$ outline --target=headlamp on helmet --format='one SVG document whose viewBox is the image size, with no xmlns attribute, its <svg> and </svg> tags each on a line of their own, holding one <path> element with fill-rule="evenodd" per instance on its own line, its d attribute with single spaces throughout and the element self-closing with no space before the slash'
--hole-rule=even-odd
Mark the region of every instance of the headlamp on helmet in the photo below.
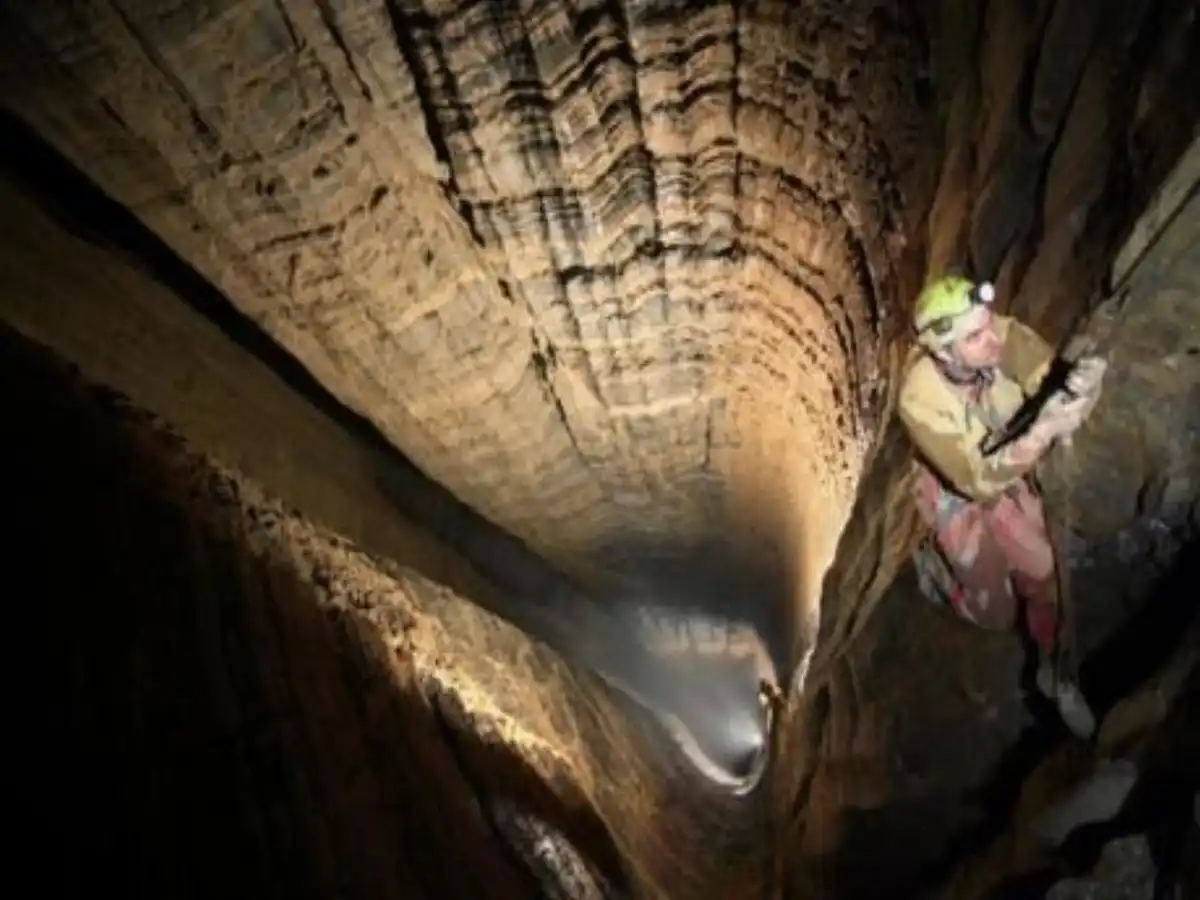
<svg viewBox="0 0 1200 900">
<path fill-rule="evenodd" d="M 990 305 L 995 299 L 995 288 L 989 281 L 975 282 L 961 276 L 948 276 L 933 282 L 926 287 L 918 298 L 914 314 L 913 323 L 919 342 L 930 349 L 939 349 L 951 343 L 971 330 L 977 310 Z"/>
</svg>

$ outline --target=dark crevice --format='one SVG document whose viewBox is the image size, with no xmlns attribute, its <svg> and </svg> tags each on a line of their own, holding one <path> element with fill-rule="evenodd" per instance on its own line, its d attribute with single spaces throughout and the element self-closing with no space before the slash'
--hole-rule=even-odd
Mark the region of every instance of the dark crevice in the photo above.
<svg viewBox="0 0 1200 900">
<path fill-rule="evenodd" d="M 221 142 L 217 131 L 204 116 L 203 106 L 192 95 L 184 81 L 178 76 L 140 26 L 115 2 L 109 0 L 108 5 L 115 17 L 126 30 L 148 62 L 188 111 L 188 115 L 196 136 L 209 152 L 217 154 Z"/>
<path fill-rule="evenodd" d="M 1181 548 L 1174 566 L 1160 579 L 1153 595 L 1114 636 L 1083 661 L 1080 668 L 1081 683 L 1100 715 L 1106 712 L 1121 698 L 1152 675 L 1159 665 L 1179 648 L 1200 615 L 1200 595 L 1195 588 L 1200 582 L 1200 538 L 1195 538 Z"/>
<path fill-rule="evenodd" d="M 1146 771 L 1139 779 L 1119 814 L 1112 820 L 1081 827 L 1069 837 L 1059 853 L 1064 868 L 1073 873 L 1085 873 L 1093 870 L 1109 842 L 1132 835 L 1145 835 L 1156 870 L 1156 898 L 1168 898 L 1167 887 L 1180 868 L 1189 832 L 1194 826 L 1194 796 L 1200 785 L 1200 761 L 1200 745 L 1195 738 L 1200 707 L 1200 668 L 1196 668 L 1162 731 L 1175 738 L 1177 746 L 1170 748 L 1173 759 L 1165 766 L 1162 760 L 1151 759 Z M 1178 740 L 1189 728 L 1192 734 L 1191 741 Z"/>
<path fill-rule="evenodd" d="M 586 858 L 597 867 L 600 878 L 622 895 L 628 895 L 630 887 L 622 867 L 619 853 L 605 825 L 593 814 L 579 810 L 569 811 L 561 798 L 555 796 L 528 767 L 524 761 L 480 742 L 469 727 L 469 718 L 454 697 L 435 694 L 430 705 L 437 728 L 457 770 L 471 787 L 479 813 L 498 844 L 503 847 L 515 865 L 527 873 L 539 896 L 544 894 L 537 874 L 514 847 L 495 814 L 494 805 L 497 800 L 508 800 L 517 808 L 559 831 L 560 836 L 575 849 L 584 848 Z"/>
<path fill-rule="evenodd" d="M 316 6 L 323 24 L 338 48 L 356 84 L 363 99 L 369 102 L 373 102 L 373 94 L 358 68 L 353 55 L 337 22 L 337 14 L 327 0 L 316 0 Z"/>
<path fill-rule="evenodd" d="M 454 157 L 448 143 L 446 132 L 439 117 L 432 74 L 422 60 L 418 35 L 427 34 L 432 44 L 435 21 L 425 13 L 408 13 L 400 9 L 396 0 L 388 0 L 385 5 L 391 23 L 393 40 L 410 73 L 422 115 L 426 136 L 446 174 L 446 181 L 443 186 L 449 200 L 454 205 L 476 244 L 483 247 L 485 241 L 470 205 L 462 196 L 455 173 Z M 434 43 L 432 50 L 445 78 L 452 79 L 442 48 Z M 458 122 L 458 127 L 466 129 L 467 122 Z"/>
<path fill-rule="evenodd" d="M 804 743 L 810 747 L 819 746 L 821 736 L 829 717 L 831 705 L 830 689 L 826 686 L 819 689 L 815 696 L 811 699 L 805 709 L 806 735 L 809 739 Z M 811 761 L 803 775 L 789 812 L 789 822 L 801 818 L 806 810 L 818 768 L 817 761 Z"/>
<path fill-rule="evenodd" d="M 966 861 L 990 846 L 1007 828 L 1019 798 L 1021 788 L 1040 763 L 1064 739 L 1063 726 L 1055 713 L 1041 697 L 1030 696 L 1033 723 L 1025 729 L 1005 754 L 984 785 L 971 798 L 982 812 L 979 824 L 960 833 L 951 840 L 940 858 L 920 870 L 912 882 L 896 895 L 902 897 L 920 898 L 949 878 Z"/>
<path fill-rule="evenodd" d="M 1140 776 L 1118 814 L 1110 820 L 1083 825 L 1073 831 L 1050 861 L 1030 871 L 1003 879 L 988 895 L 988 900 L 1017 900 L 1038 896 L 1063 877 L 1078 877 L 1094 871 L 1108 845 L 1117 840 L 1133 836 L 1145 837 L 1155 871 L 1154 900 L 1174 900 L 1169 888 L 1185 861 L 1186 845 L 1195 827 L 1195 796 L 1200 787 L 1200 687 L 1200 666 L 1194 665 L 1166 721 L 1160 726 L 1140 767 Z"/>
<path fill-rule="evenodd" d="M 1084 659 L 1080 667 L 1080 683 L 1099 720 L 1121 699 L 1146 681 L 1200 622 L 1200 604 L 1194 588 L 1200 581 L 1200 540 L 1181 549 L 1175 567 L 1161 579 L 1150 599 L 1109 640 Z M 1035 720 L 1012 745 L 986 783 L 974 796 L 984 814 L 980 824 L 957 835 L 941 858 L 923 870 L 899 896 L 922 897 L 946 879 L 966 861 L 990 846 L 1008 827 L 1023 785 L 1042 761 L 1068 737 L 1060 717 L 1032 686 L 1033 654 L 1028 654 L 1029 662 L 1024 678 Z M 1144 822 L 1173 817 L 1170 792 L 1146 783 L 1138 804 Z M 1086 856 L 1086 847 L 1097 852 L 1100 845 L 1109 838 L 1128 831 L 1128 819 L 1123 816 L 1076 839 L 1075 857 Z M 1062 877 L 1061 872 L 1053 870 L 1020 874 L 1006 887 L 1004 896 L 1041 896 L 1019 893 Z M 1156 782 L 1180 784 L 1178 774 Z"/>
<path fill-rule="evenodd" d="M 535 329 L 531 329 L 531 343 L 535 348 L 530 357 L 530 363 L 543 397 L 551 403 L 554 408 L 557 421 L 562 427 L 578 457 L 586 462 L 587 457 L 573 427 L 565 407 L 554 386 L 552 375 L 556 362 L 556 358 L 553 345 L 547 344 L 543 336 Z"/>
<path fill-rule="evenodd" d="M 473 774 L 460 747 L 458 734 L 442 707 L 442 700 L 435 695 L 429 705 L 432 718 L 458 774 L 469 785 L 474 801 L 474 810 L 484 823 L 496 845 L 500 847 L 513 866 L 527 876 L 530 900 L 548 900 L 536 876 L 524 859 L 514 848 L 492 813 L 490 793 Z"/>
<path fill-rule="evenodd" d="M 401 10 L 395 0 L 390 0 L 386 5 L 392 27 L 393 39 L 412 76 L 417 97 L 423 116 L 426 135 L 447 175 L 443 188 L 447 198 L 457 211 L 477 246 L 484 247 L 488 242 L 479 217 L 486 223 L 487 215 L 482 204 L 474 203 L 462 193 L 457 181 L 455 157 L 449 146 L 446 129 L 438 114 L 436 76 L 446 82 L 442 87 L 451 99 L 450 109 L 457 111 L 453 116 L 453 127 L 460 135 L 469 136 L 471 131 L 464 107 L 458 100 L 459 94 L 456 78 L 437 37 L 433 19 L 425 14 L 412 14 Z M 582 465 L 587 466 L 587 459 L 561 402 L 536 365 L 535 370 L 548 397 L 553 401 L 560 421 Z M 422 60 L 419 35 L 423 35 L 435 59 L 438 71 L 435 75 Z M 509 305 L 516 306 L 517 302 L 512 285 L 504 279 L 497 279 L 494 283 Z M 480 156 L 479 148 L 472 143 L 472 157 Z M 535 332 L 535 347 L 540 343 Z"/>
</svg>

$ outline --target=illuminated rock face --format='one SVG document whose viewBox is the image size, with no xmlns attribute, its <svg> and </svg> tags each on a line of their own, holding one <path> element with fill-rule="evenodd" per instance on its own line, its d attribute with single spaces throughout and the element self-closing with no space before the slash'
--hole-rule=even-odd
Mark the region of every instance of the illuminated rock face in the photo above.
<svg viewBox="0 0 1200 900">
<path fill-rule="evenodd" d="M 797 595 L 813 598 L 849 507 L 880 399 L 877 377 L 880 341 L 895 312 L 896 258 L 902 241 L 902 190 L 926 134 L 913 75 L 921 70 L 919 25 L 901 2 L 706 3 L 666 13 L 651 3 L 354 3 L 88 3 L 65 12 L 33 6 L 16 12 L 19 54 L 39 75 L 5 100 L 160 235 L 353 408 L 363 413 L 432 477 L 555 560 L 575 566 L 633 535 L 669 535 L 674 542 L 753 528 L 786 559 Z"/>
</svg>

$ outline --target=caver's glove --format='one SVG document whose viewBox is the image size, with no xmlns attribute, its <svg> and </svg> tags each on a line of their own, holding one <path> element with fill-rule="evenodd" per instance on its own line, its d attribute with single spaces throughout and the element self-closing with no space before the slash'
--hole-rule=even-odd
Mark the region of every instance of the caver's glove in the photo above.
<svg viewBox="0 0 1200 900">
<path fill-rule="evenodd" d="M 1095 408 L 1101 393 L 1102 380 L 1107 368 L 1107 361 L 1098 356 L 1084 356 L 1076 362 L 1066 379 L 1067 390 L 1059 390 L 1045 404 L 1033 428 L 1043 444 L 1048 444 L 1057 439 L 1069 440 Z"/>
<path fill-rule="evenodd" d="M 1100 396 L 1102 380 L 1107 368 L 1107 361 L 1099 356 L 1085 356 L 1077 361 L 1068 375 L 1066 381 L 1068 389 L 1079 398 L 1089 398 L 1093 407 Z"/>
<path fill-rule="evenodd" d="M 1094 400 L 1087 395 L 1073 396 L 1065 391 L 1058 391 L 1046 402 L 1032 428 L 1042 442 L 1048 444 L 1056 439 L 1069 438 L 1082 424 L 1094 405 Z"/>
</svg>

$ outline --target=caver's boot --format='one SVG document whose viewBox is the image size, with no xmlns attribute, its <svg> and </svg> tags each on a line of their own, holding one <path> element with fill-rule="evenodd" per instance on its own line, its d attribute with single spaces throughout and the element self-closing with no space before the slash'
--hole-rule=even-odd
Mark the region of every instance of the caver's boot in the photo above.
<svg viewBox="0 0 1200 900">
<path fill-rule="evenodd" d="M 1055 675 L 1053 664 L 1047 659 L 1042 659 L 1039 666 L 1036 680 L 1038 689 L 1046 698 L 1055 703 L 1065 724 L 1072 733 L 1081 740 L 1089 740 L 1095 731 L 1096 723 L 1095 718 L 1085 698 L 1074 680 Z"/>
</svg>

